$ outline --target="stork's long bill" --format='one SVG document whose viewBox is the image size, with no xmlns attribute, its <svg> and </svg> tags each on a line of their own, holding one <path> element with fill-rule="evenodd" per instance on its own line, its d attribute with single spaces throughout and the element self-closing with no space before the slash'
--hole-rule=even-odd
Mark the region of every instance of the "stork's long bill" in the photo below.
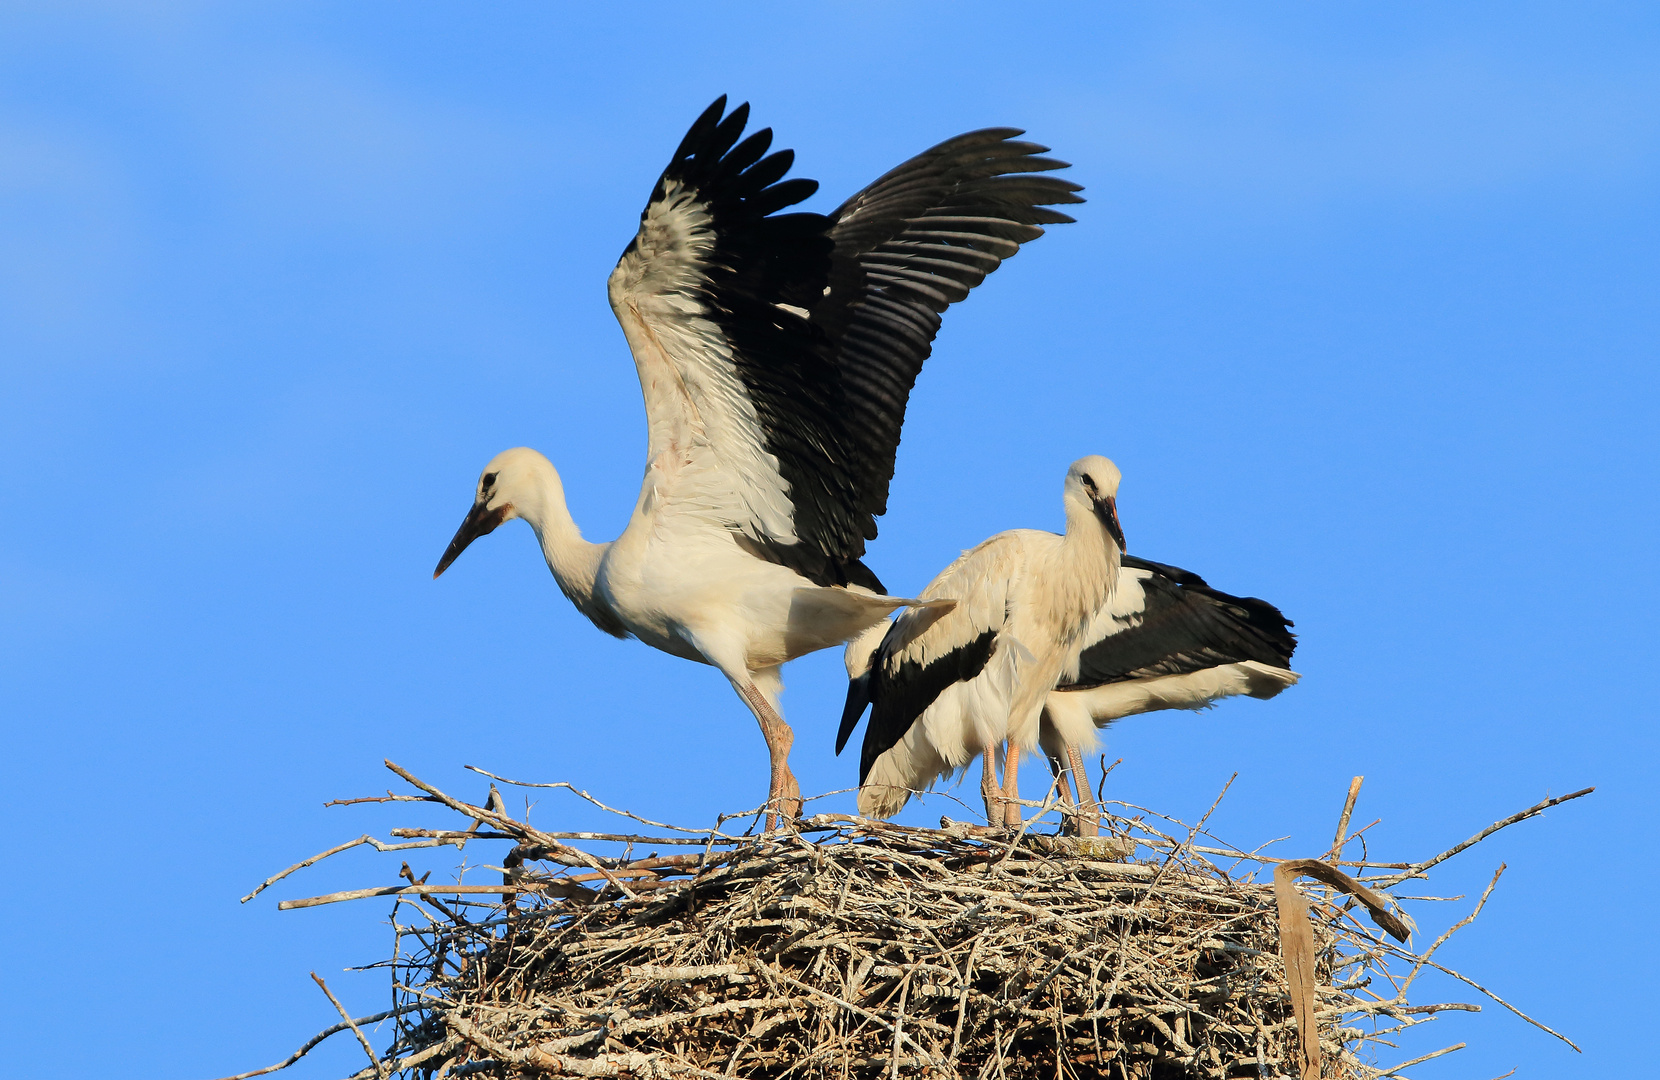
<svg viewBox="0 0 1660 1080">
<path fill-rule="evenodd" d="M 1108 497 L 1095 500 L 1094 505 L 1095 512 L 1108 533 L 1115 541 L 1121 552 L 1127 552 L 1126 540 L 1117 514 L 1115 497 Z"/>
<path fill-rule="evenodd" d="M 474 540 L 493 531 L 506 520 L 512 511 L 511 503 L 491 509 L 483 502 L 477 502 L 470 510 L 435 568 L 433 579 L 438 578 Z"/>
<path fill-rule="evenodd" d="M 1121 552 L 1127 552 L 1127 547 L 1123 531 L 1117 514 L 1115 493 L 1101 490 L 1091 476 L 1084 474 L 1080 481 L 1096 516 L 1108 533 L 1115 541 Z"/>
</svg>

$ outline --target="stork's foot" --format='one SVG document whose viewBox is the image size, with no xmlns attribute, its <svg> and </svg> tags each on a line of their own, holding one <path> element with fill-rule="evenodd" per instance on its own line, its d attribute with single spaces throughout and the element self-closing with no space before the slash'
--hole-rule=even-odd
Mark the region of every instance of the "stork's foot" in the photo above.
<svg viewBox="0 0 1660 1080">
<path fill-rule="evenodd" d="M 741 694 L 756 716 L 768 746 L 771 763 L 769 794 L 765 809 L 764 828 L 770 832 L 798 819 L 802 806 L 799 786 L 787 764 L 788 755 L 793 742 L 793 732 L 756 686 L 749 683 L 737 684 Z"/>
<path fill-rule="evenodd" d="M 1074 837 L 1088 835 L 1086 826 L 1076 806 L 1064 792 L 1066 787 L 1064 778 L 1059 782 L 1063 793 L 1060 801 L 1061 820 L 1060 835 Z"/>
<path fill-rule="evenodd" d="M 1048 754 L 1047 759 L 1053 775 L 1051 793 L 1057 798 L 1061 815 L 1060 836 L 1080 836 L 1080 824 L 1078 820 L 1078 808 L 1072 794 L 1072 789 L 1068 781 L 1067 767 L 1062 758 Z"/>
<path fill-rule="evenodd" d="M 775 831 L 782 827 L 786 827 L 799 820 L 803 804 L 798 783 L 791 772 L 786 768 L 781 777 L 775 777 L 772 790 L 769 795 L 766 814 L 765 825 L 767 831 Z"/>
<path fill-rule="evenodd" d="M 1100 825 L 1098 816 L 1079 809 L 1069 800 L 1063 800 L 1061 834 L 1067 836 L 1086 838 L 1100 836 Z"/>
</svg>

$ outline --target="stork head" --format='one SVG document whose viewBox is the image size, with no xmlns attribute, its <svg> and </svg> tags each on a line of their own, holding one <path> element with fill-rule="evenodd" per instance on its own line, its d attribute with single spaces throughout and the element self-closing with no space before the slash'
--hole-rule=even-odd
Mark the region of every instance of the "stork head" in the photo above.
<svg viewBox="0 0 1660 1080">
<path fill-rule="evenodd" d="M 893 624 L 891 620 L 884 620 L 867 629 L 847 643 L 844 658 L 849 676 L 849 687 L 835 746 L 836 755 L 840 754 L 871 700 L 870 693 L 871 669 L 875 653 Z"/>
<path fill-rule="evenodd" d="M 844 652 L 844 661 L 850 679 L 857 679 L 869 673 L 875 652 L 892 625 L 892 620 L 883 620 L 862 632 L 847 642 Z"/>
<path fill-rule="evenodd" d="M 1065 486 L 1065 497 L 1067 502 L 1091 512 L 1122 552 L 1128 550 L 1116 510 L 1116 496 L 1121 477 L 1120 471 L 1112 461 L 1099 455 L 1090 455 L 1073 462 L 1068 471 Z"/>
<path fill-rule="evenodd" d="M 433 577 L 437 577 L 476 539 L 493 531 L 506 521 L 532 513 L 540 506 L 542 483 L 541 473 L 552 468 L 543 455 L 527 448 L 514 448 L 497 455 L 483 470 L 476 486 L 474 503 L 437 565 Z"/>
</svg>

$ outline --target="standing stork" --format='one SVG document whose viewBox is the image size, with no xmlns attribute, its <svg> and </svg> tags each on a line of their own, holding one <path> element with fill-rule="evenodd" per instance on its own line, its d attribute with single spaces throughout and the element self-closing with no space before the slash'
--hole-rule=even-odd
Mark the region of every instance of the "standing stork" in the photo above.
<svg viewBox="0 0 1660 1080">
<path fill-rule="evenodd" d="M 1125 554 L 1121 557 L 1116 586 L 1080 636 L 1081 649 L 1047 695 L 1040 718 L 1038 741 L 1063 785 L 1069 773 L 1080 820 L 1080 832 L 1097 833 L 1100 813 L 1088 786 L 1081 751 L 1096 745 L 1097 731 L 1126 716 L 1164 709 L 1201 710 L 1224 698 L 1239 695 L 1270 699 L 1301 678 L 1288 667 L 1297 643 L 1289 622 L 1274 605 L 1253 597 L 1238 597 L 1210 588 L 1203 578 L 1189 571 Z M 837 752 L 869 703 L 872 662 L 883 629 L 880 625 L 852 640 L 845 653 L 851 682 Z M 982 783 L 989 801 L 999 793 L 989 755 Z"/>
<path fill-rule="evenodd" d="M 472 507 L 433 573 L 439 576 L 472 541 L 516 517 L 532 525 L 559 589 L 600 629 L 721 670 L 762 727 L 772 761 L 767 825 L 799 812 L 799 790 L 786 762 L 793 736 L 778 710 L 783 662 L 845 641 L 911 601 L 886 597 L 880 581 L 860 560 L 886 504 L 907 398 L 946 310 L 1050 224 L 1073 220 L 1052 206 L 1080 202 L 1078 185 L 1040 174 L 1066 166 L 1010 128 L 985 129 L 953 138 L 891 170 L 829 214 L 779 212 L 814 193 L 816 181 L 786 178 L 794 153 L 770 153 L 770 128 L 743 137 L 748 104 L 726 113 L 722 96 L 694 122 L 650 195 L 639 228 L 609 279 L 609 299 L 633 354 L 644 396 L 649 434 L 646 474 L 628 527 L 610 544 L 584 541 L 567 508 L 559 475 L 543 455 L 523 447 L 500 454 L 482 470 Z"/>
<path fill-rule="evenodd" d="M 839 754 L 868 701 L 872 709 L 861 753 L 858 811 L 868 817 L 889 817 L 903 807 L 911 793 L 967 765 L 976 755 L 983 758 L 982 786 L 989 820 L 1019 823 L 1017 772 L 1021 752 L 1038 746 L 1040 715 L 1050 690 L 1068 670 L 1075 670 L 1083 633 L 1114 591 L 1124 539 L 1115 507 L 1120 471 L 1108 459 L 1093 455 L 1071 464 L 1064 483 L 1065 535 L 1036 530 L 1014 530 L 998 534 L 962 554 L 922 591 L 921 600 L 955 599 L 951 610 L 913 609 L 901 613 L 888 628 L 872 627 L 848 647 L 849 668 L 862 653 L 866 673 L 852 681 L 836 747 Z M 1007 741 L 1002 791 L 995 783 L 994 753 Z"/>
</svg>

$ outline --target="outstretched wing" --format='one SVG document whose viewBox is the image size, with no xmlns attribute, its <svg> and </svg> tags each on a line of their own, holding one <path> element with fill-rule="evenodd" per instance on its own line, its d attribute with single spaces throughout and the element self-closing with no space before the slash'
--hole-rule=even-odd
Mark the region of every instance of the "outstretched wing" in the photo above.
<svg viewBox="0 0 1660 1080">
<path fill-rule="evenodd" d="M 1073 222 L 1073 218 L 1051 207 L 1083 202 L 1080 185 L 1042 174 L 1070 166 L 1043 156 L 1048 148 L 1018 140 L 1019 128 L 991 128 L 956 136 L 905 162 L 860 191 L 830 215 L 834 255 L 828 291 L 813 305 L 812 320 L 832 340 L 847 400 L 847 440 L 867 539 L 877 536 L 873 518 L 884 513 L 908 397 L 941 324 L 941 315 L 1028 242 L 1044 234 L 1041 225 Z"/>
<path fill-rule="evenodd" d="M 789 564 L 821 584 L 844 584 L 863 547 L 855 477 L 846 463 L 841 382 L 827 337 L 809 320 L 809 307 L 822 297 L 829 279 L 832 248 L 827 217 L 809 213 L 776 213 L 815 192 L 815 181 L 783 178 L 794 158 L 788 149 L 769 155 L 770 128 L 739 141 L 749 115 L 745 104 L 726 114 L 723 96 L 694 122 L 652 192 L 636 234 L 609 279 L 609 297 L 635 358 L 649 420 L 649 467 L 658 470 L 671 494 L 755 546 Z"/>
<path fill-rule="evenodd" d="M 1183 569 L 1124 555 L 1118 584 L 1109 602 L 1093 619 L 1075 674 L 1067 672 L 1057 689 L 1081 689 L 1115 682 L 1161 675 L 1183 674 L 1230 663 L 1253 661 L 1279 668 L 1288 667 L 1297 643 L 1289 622 L 1273 605 L 1256 598 L 1232 596 L 1209 587 L 1201 577 Z"/>
<path fill-rule="evenodd" d="M 1062 166 L 1035 156 L 1042 148 L 1012 141 L 1012 128 L 974 133 L 948 141 L 890 172 L 830 215 L 781 211 L 813 193 L 815 181 L 784 178 L 794 158 L 788 150 L 769 155 L 770 128 L 741 139 L 749 106 L 726 113 L 723 96 L 688 131 L 642 213 L 640 228 L 610 277 L 609 296 L 637 363 L 649 424 L 649 465 L 675 505 L 727 528 L 752 552 L 795 569 L 819 584 L 881 585 L 858 560 L 883 510 L 909 389 L 929 352 L 941 313 L 1049 222 L 1071 220 L 1045 205 L 1078 201 L 1075 185 L 1030 174 Z"/>
</svg>

